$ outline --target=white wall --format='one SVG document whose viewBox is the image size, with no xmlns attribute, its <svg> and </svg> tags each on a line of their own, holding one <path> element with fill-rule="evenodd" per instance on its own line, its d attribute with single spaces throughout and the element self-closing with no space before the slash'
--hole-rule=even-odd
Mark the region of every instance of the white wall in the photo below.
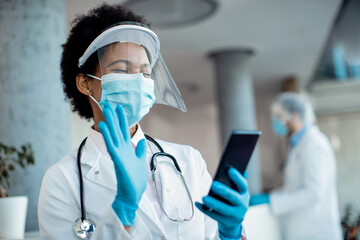
<svg viewBox="0 0 360 240">
<path fill-rule="evenodd" d="M 358 186 L 360 186 L 360 126 L 360 112 L 352 112 L 354 113 L 326 115 L 318 117 L 318 123 L 320 128 L 329 138 L 334 148 L 337 160 L 338 174 L 338 188 L 339 200 L 341 215 L 344 215 L 344 209 L 347 204 L 353 204 L 353 213 L 360 214 L 360 192 Z"/>
</svg>

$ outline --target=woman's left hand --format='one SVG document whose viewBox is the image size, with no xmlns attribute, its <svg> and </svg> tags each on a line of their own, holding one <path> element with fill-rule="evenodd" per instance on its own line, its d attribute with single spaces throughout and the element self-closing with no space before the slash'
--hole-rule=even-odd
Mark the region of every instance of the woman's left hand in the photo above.
<svg viewBox="0 0 360 240">
<path fill-rule="evenodd" d="M 242 222 L 245 216 L 245 214 L 249 206 L 250 194 L 249 194 L 247 181 L 237 170 L 233 168 L 229 168 L 228 173 L 229 177 L 237 187 L 237 191 L 226 185 L 220 182 L 214 181 L 211 187 L 211 191 L 217 195 L 231 203 L 231 205 L 227 203 L 220 201 L 209 195 L 203 198 L 203 204 L 196 202 L 196 206 L 205 214 L 209 216 L 218 222 L 219 233 L 221 239 L 240 239 L 242 236 Z M 205 210 L 202 206 L 206 206 L 207 208 L 213 210 Z"/>
<path fill-rule="evenodd" d="M 124 226 L 132 226 L 134 220 L 136 211 L 143 194 L 146 188 L 147 179 L 146 150 L 147 145 L 145 139 L 139 141 L 135 150 L 132 142 L 127 122 L 126 115 L 122 106 L 118 104 L 115 110 L 109 104 L 105 104 L 103 111 L 103 114 L 106 122 L 99 122 L 99 129 L 103 136 L 109 153 L 113 161 L 117 183 L 117 192 L 112 206 L 114 211 L 117 215 Z"/>
</svg>

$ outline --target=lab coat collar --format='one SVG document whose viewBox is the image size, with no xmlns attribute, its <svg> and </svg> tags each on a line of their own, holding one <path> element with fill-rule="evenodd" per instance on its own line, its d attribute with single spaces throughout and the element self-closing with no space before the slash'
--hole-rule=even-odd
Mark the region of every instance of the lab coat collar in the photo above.
<svg viewBox="0 0 360 240">
<path fill-rule="evenodd" d="M 90 166 L 88 173 L 84 172 L 85 179 L 96 183 L 107 188 L 111 189 L 116 193 L 116 177 L 113 162 L 106 148 L 105 142 L 101 133 L 91 129 L 82 154 L 81 162 L 82 164 Z M 134 146 L 144 137 L 144 135 L 139 125 L 138 124 L 138 128 L 131 140 Z"/>
<path fill-rule="evenodd" d="M 137 124 L 137 130 L 133 136 L 131 140 L 134 146 L 136 147 L 139 141 L 145 138 L 145 136 L 139 124 Z"/>
<path fill-rule="evenodd" d="M 319 131 L 318 127 L 315 125 L 311 125 L 306 131 L 296 144 L 296 145 L 290 148 L 288 154 L 286 162 L 286 165 L 289 160 L 294 158 L 299 152 L 300 151 L 302 151 L 304 144 L 306 144 L 311 141 L 308 140 L 312 138 L 313 138 L 315 133 Z"/>
<path fill-rule="evenodd" d="M 103 158 L 112 160 L 111 159 L 111 157 L 108 152 L 107 149 L 104 139 L 101 133 L 97 131 L 92 128 L 90 128 L 90 130 L 89 135 L 83 150 L 84 155 L 81 159 L 81 163 L 86 164 L 92 167 L 95 163 L 100 157 Z M 144 134 L 139 124 L 138 125 L 137 130 L 133 136 L 131 140 L 134 146 L 135 148 L 141 139 L 145 138 Z"/>
<path fill-rule="evenodd" d="M 311 125 L 307 125 L 303 127 L 299 130 L 299 131 L 295 133 L 290 137 L 289 141 L 292 148 L 296 146 L 300 141 L 306 133 L 312 126 Z"/>
<path fill-rule="evenodd" d="M 303 133 L 301 137 L 298 141 L 294 147 L 291 148 L 296 149 L 301 148 L 302 145 L 308 142 L 308 139 L 311 138 L 314 133 L 314 132 L 318 131 L 318 127 L 315 125 L 310 125 Z"/>
</svg>

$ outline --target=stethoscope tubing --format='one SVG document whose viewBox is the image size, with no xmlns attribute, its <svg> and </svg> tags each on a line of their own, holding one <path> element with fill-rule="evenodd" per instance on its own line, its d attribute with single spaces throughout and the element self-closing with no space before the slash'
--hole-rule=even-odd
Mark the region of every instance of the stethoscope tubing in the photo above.
<svg viewBox="0 0 360 240">
<path fill-rule="evenodd" d="M 81 153 L 82 149 L 86 142 L 87 138 L 87 137 L 81 142 L 77 155 L 77 163 L 79 175 L 80 200 L 81 212 L 81 220 L 84 221 L 86 220 L 86 211 L 84 201 L 84 188 L 82 172 L 81 163 Z"/>
</svg>

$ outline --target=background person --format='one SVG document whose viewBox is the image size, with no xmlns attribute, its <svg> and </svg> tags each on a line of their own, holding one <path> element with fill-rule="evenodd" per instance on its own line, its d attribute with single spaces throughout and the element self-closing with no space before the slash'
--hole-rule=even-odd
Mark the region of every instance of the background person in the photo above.
<svg viewBox="0 0 360 240">
<path fill-rule="evenodd" d="M 283 186 L 273 191 L 269 194 L 264 194 L 252 196 L 250 201 L 250 205 L 269 204 L 273 213 L 279 217 L 283 236 L 286 240 L 309 239 L 316 240 L 325 239 L 342 240 L 336 185 L 336 160 L 331 146 L 327 138 L 314 124 L 314 116 L 312 107 L 304 97 L 295 93 L 284 93 L 277 97 L 273 104 L 271 110 L 273 130 L 279 136 L 285 138 L 289 147 L 284 169 L 284 173 Z"/>
</svg>

